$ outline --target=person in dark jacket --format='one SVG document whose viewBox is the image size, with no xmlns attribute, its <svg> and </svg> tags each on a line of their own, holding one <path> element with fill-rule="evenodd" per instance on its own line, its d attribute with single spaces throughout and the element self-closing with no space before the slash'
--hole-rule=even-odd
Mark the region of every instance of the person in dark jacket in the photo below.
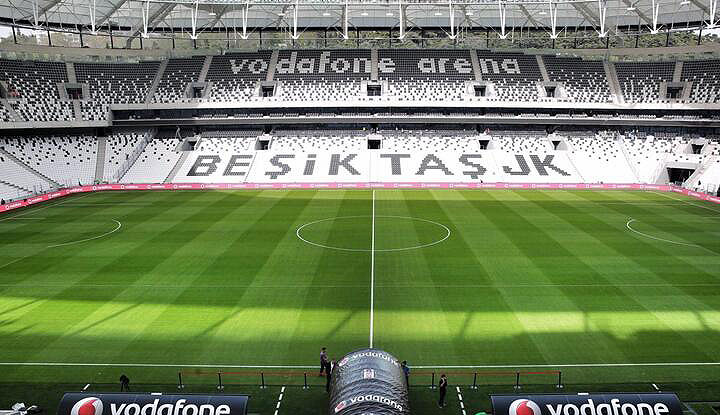
<svg viewBox="0 0 720 415">
<path fill-rule="evenodd" d="M 326 372 L 327 367 L 329 362 L 326 347 L 322 347 L 321 349 L 320 358 L 320 369 L 319 376 L 323 376 L 324 372 Z"/>
<path fill-rule="evenodd" d="M 440 378 L 439 385 L 439 399 L 438 406 L 441 408 L 446 406 L 445 397 L 446 399 L 448 381 L 446 375 L 442 374 Z"/>
<path fill-rule="evenodd" d="M 125 391 L 130 392 L 129 384 L 130 380 L 125 374 L 122 374 L 119 379 L 120 380 L 121 388 L 121 392 Z"/>
<path fill-rule="evenodd" d="M 333 369 L 335 365 L 335 360 L 331 361 L 329 360 L 326 367 L 326 392 L 330 393 L 329 392 L 330 386 L 332 373 L 332 369 Z"/>
<path fill-rule="evenodd" d="M 402 361 L 401 366 L 402 369 L 406 380 L 406 384 L 409 388 L 409 381 L 410 369 L 407 365 L 407 361 L 403 360 L 405 361 Z"/>
</svg>

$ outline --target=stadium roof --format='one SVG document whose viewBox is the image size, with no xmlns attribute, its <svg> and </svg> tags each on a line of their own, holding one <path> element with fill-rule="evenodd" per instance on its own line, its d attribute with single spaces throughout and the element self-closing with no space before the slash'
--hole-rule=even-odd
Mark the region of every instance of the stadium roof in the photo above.
<svg viewBox="0 0 720 415">
<path fill-rule="evenodd" d="M 151 32 L 175 30 L 186 32 L 190 38 L 204 32 L 232 30 L 245 38 L 260 30 L 287 31 L 290 37 L 299 38 L 307 30 L 329 30 L 341 39 L 356 29 L 394 31 L 401 39 L 406 33 L 428 29 L 442 29 L 452 38 L 463 31 L 470 29 L 493 28 L 501 38 L 511 30 L 539 28 L 547 30 L 549 36 L 559 36 L 565 28 L 593 28 L 601 36 L 617 27 L 630 26 L 640 27 L 648 31 L 660 31 L 692 27 L 715 28 L 720 20 L 718 9 L 719 0 L 453 0 L 443 1 L 279 0 L 5 0 L 0 3 L 0 18 L 3 22 L 39 28 L 45 26 L 61 27 L 70 30 L 106 30 L 109 25 L 131 36 L 144 36 Z"/>
</svg>

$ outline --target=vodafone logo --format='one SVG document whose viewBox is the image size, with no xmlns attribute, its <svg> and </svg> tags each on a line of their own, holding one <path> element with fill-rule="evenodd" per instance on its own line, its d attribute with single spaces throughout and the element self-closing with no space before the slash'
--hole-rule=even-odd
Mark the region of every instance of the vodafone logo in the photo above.
<svg viewBox="0 0 720 415">
<path fill-rule="evenodd" d="M 103 404 L 101 400 L 95 397 L 89 397 L 82 399 L 75 404 L 70 411 L 70 415 L 102 415 L 103 411 Z"/>
<path fill-rule="evenodd" d="M 517 399 L 510 404 L 509 411 L 509 415 L 541 415 L 541 410 L 539 406 L 534 402 L 530 400 L 526 399 Z"/>
<path fill-rule="evenodd" d="M 335 413 L 337 413 L 343 410 L 347 405 L 346 401 L 344 400 L 337 404 L 337 405 L 334 410 Z"/>
</svg>

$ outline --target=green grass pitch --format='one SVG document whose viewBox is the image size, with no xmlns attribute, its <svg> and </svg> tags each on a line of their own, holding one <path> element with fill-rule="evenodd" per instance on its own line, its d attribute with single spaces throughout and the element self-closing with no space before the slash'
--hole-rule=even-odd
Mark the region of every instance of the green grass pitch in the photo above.
<svg viewBox="0 0 720 415">
<path fill-rule="evenodd" d="M 539 366 L 535 369 L 562 369 L 567 383 L 720 381 L 720 366 L 683 364 L 720 362 L 720 207 L 678 195 L 628 191 L 496 190 L 377 190 L 307 190 L 107 192 L 77 196 L 0 216 L 0 382 L 54 382 L 72 384 L 115 381 L 121 372 L 129 373 L 135 382 L 173 384 L 179 369 L 191 365 L 207 365 L 210 372 L 233 365 L 315 366 L 320 346 L 328 346 L 332 358 L 372 343 L 415 366 Z M 157 367 L 115 367 L 120 363 L 166 365 Z M 44 363 L 90 363 L 96 366 L 51 366 Z M 611 366 L 643 363 L 676 364 L 671 366 Z"/>
</svg>

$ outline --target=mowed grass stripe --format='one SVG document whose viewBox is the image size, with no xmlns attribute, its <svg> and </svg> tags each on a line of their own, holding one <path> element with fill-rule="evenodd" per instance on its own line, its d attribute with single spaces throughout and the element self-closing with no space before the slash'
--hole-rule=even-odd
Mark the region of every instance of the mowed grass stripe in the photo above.
<svg viewBox="0 0 720 415">
<path fill-rule="evenodd" d="M 715 219 L 706 216 L 712 214 L 692 205 L 685 204 L 679 201 L 676 205 L 668 206 L 651 207 L 646 205 L 635 205 L 631 203 L 624 205 L 608 204 L 605 200 L 592 200 L 620 214 L 627 215 L 627 219 L 634 218 L 638 222 L 635 226 L 642 226 L 644 230 L 649 226 L 660 231 L 651 234 L 664 238 L 672 235 L 671 240 L 692 244 L 698 244 L 720 255 L 720 239 L 708 232 L 711 228 L 720 232 L 720 211 Z M 658 241 L 657 245 L 675 252 L 687 252 L 689 256 L 702 256 L 706 253 L 692 247 L 681 250 L 676 247 Z M 642 192 L 648 200 L 657 200 L 657 194 Z M 615 194 L 607 201 L 618 200 Z M 701 219 L 701 221 L 687 220 L 691 218 Z M 682 222 L 677 219 L 682 218 Z"/>
<path fill-rule="evenodd" d="M 93 244 L 95 250 L 82 246 L 57 248 L 49 249 L 27 259 L 0 273 L 2 282 L 19 282 L 19 286 L 4 285 L 0 293 L 3 303 L 8 305 L 18 302 L 26 302 L 26 306 L 22 308 L 22 312 L 29 315 L 30 321 L 38 313 L 38 308 L 47 306 L 45 300 L 50 299 L 74 285 L 83 282 L 97 282 L 99 278 L 96 271 L 111 263 L 116 262 L 118 252 L 116 239 L 104 241 L 100 244 Z M 103 208 L 81 213 L 71 209 L 65 222 L 65 228 L 71 236 L 74 222 L 85 220 L 89 217 L 101 215 Z M 61 282 L 63 283 L 52 287 L 25 288 L 21 285 L 33 282 Z M 10 314 L 6 311 L 0 309 L 4 317 L 11 317 L 22 322 L 21 315 L 16 312 Z M 100 245 L 104 254 L 88 254 L 88 252 L 98 252 Z M 126 224 L 126 231 L 131 228 L 131 224 Z M 125 236 L 119 234 L 115 237 L 124 238 Z M 136 209 L 130 209 L 128 215 L 132 213 Z M 42 223 L 35 225 L 42 228 Z M 164 196 L 170 198 L 171 194 Z M 6 330 L 12 329 L 6 326 Z M 134 195 L 130 198 L 139 197 Z"/>
<path fill-rule="evenodd" d="M 461 192 L 465 199 L 475 210 L 474 215 L 481 219 L 493 237 L 485 243 L 503 254 L 502 261 L 492 262 L 492 273 L 499 282 L 503 279 L 529 281 L 548 286 L 529 288 L 524 290 L 499 288 L 498 292 L 521 323 L 522 333 L 530 337 L 543 356 L 543 361 L 548 363 L 565 362 L 588 362 L 624 358 L 623 351 L 607 336 L 592 328 L 586 316 L 587 306 L 582 297 L 576 297 L 584 292 L 563 285 L 577 281 L 593 282 L 592 274 L 583 273 L 584 268 L 562 263 L 562 247 L 524 217 L 498 201 L 493 192 Z M 526 202 L 515 202 L 522 206 L 522 212 L 532 215 L 542 221 L 542 210 L 531 209 Z M 513 340 L 506 340 L 505 346 L 512 350 Z M 600 290 L 614 290 L 613 286 L 605 286 Z M 518 193 L 513 193 L 512 198 L 523 197 Z M 582 291 L 596 288 L 581 287 Z M 561 276 L 556 275 L 557 271 L 564 272 Z M 562 347 L 571 343 L 574 347 Z"/>
<path fill-rule="evenodd" d="M 134 249 L 119 256 L 113 261 L 98 268 L 88 276 L 77 281 L 78 286 L 71 286 L 53 295 L 42 305 L 43 311 L 37 317 L 44 317 L 42 321 L 37 322 L 42 325 L 33 330 L 42 340 L 14 351 L 22 351 L 17 361 L 46 361 L 61 355 L 64 361 L 85 361 L 89 356 L 83 351 L 90 346 L 96 349 L 96 354 L 92 357 L 104 362 L 106 350 L 116 349 L 129 340 L 128 333 L 115 327 L 112 334 L 91 335 L 87 334 L 102 323 L 118 318 L 122 319 L 128 316 L 143 303 L 142 296 L 116 304 L 114 300 L 124 292 L 96 292 L 83 288 L 82 283 L 90 282 L 98 279 L 96 275 L 106 277 L 115 273 L 122 274 L 122 281 L 130 285 L 137 281 L 142 281 L 154 268 L 167 259 L 171 251 L 158 249 L 158 243 L 169 238 L 171 234 L 180 232 L 188 240 L 192 239 L 193 232 L 184 231 L 181 219 L 169 228 L 157 229 L 157 223 L 148 223 L 154 216 L 175 214 L 174 210 L 183 211 L 179 219 L 202 214 L 202 208 L 190 209 L 181 205 L 172 209 L 147 209 L 143 212 L 142 229 L 149 227 L 156 227 L 157 231 L 151 239 L 136 244 Z M 27 312 L 19 318 L 32 321 L 34 317 Z M 131 220 L 130 229 L 136 229 L 140 224 Z M 199 193 L 191 197 L 200 197 Z M 132 237 L 126 233 L 124 237 Z"/>
<path fill-rule="evenodd" d="M 642 351 L 628 345 L 614 333 L 613 324 L 603 313 L 609 309 L 621 311 L 644 312 L 644 308 L 616 287 L 586 288 L 559 286 L 562 297 L 552 294 L 545 297 L 539 292 L 518 298 L 518 304 L 535 297 L 535 308 L 549 327 L 542 342 L 547 351 L 555 356 L 554 361 L 561 359 L 575 363 L 588 362 L 588 353 L 584 350 L 595 350 L 601 361 L 642 361 Z M 488 194 L 497 200 L 491 203 L 497 206 L 489 212 L 504 212 L 501 216 L 491 216 L 491 220 L 501 228 L 505 228 L 516 245 L 535 265 L 549 281 L 560 283 L 580 279 L 610 283 L 607 279 L 566 247 L 563 242 L 559 242 L 552 233 L 558 230 L 555 223 L 547 213 L 544 219 L 533 222 L 526 219 L 521 212 L 532 211 L 543 213 L 543 209 L 533 208 L 526 197 L 534 198 L 537 194 L 515 191 L 515 196 L 526 200 L 522 203 L 507 203 L 500 200 L 492 191 Z M 558 309 L 558 298 L 571 300 L 577 307 L 573 310 Z M 573 233 L 574 239 L 580 242 L 591 238 L 583 231 Z M 558 318 L 567 317 L 564 325 L 553 321 L 556 314 Z M 547 230 L 540 227 L 539 223 L 549 223 L 552 228 Z M 598 344 L 608 345 L 603 350 L 596 348 Z M 572 348 L 563 347 L 564 344 L 573 344 Z M 678 343 L 682 345 L 682 339 L 677 338 Z"/>
<path fill-rule="evenodd" d="M 82 235 L 75 232 L 87 222 L 95 222 L 97 229 L 95 235 L 103 232 L 114 222 L 99 215 L 102 209 L 95 209 L 91 212 L 83 212 L 71 209 L 64 214 L 54 205 L 47 206 L 37 205 L 26 212 L 29 217 L 39 210 L 46 219 L 38 221 L 25 221 L 17 227 L 12 220 L 0 222 L 0 244 L 3 248 L 0 253 L 0 282 L 13 282 L 20 281 L 40 275 L 47 275 L 42 272 L 53 266 L 60 266 L 66 261 L 72 259 L 72 255 L 63 255 L 64 251 L 60 247 L 48 249 L 48 245 L 83 239 Z M 97 197 L 96 193 L 79 196 L 69 196 L 73 199 Z M 18 259 L 22 259 L 6 266 L 5 264 Z M 135 198 L 143 195 L 134 195 Z"/>
<path fill-rule="evenodd" d="M 545 355 L 529 333 L 524 331 L 522 323 L 504 297 L 498 294 L 497 290 L 451 290 L 436 288 L 432 291 L 442 307 L 441 311 L 453 320 L 454 332 L 450 339 L 454 344 L 454 353 L 435 357 L 436 364 L 448 364 L 453 361 L 467 361 L 479 364 L 498 363 L 517 359 L 520 354 L 519 362 L 545 362 Z M 448 195 L 433 191 L 418 191 L 412 193 L 414 200 L 409 201 L 407 206 L 412 217 L 429 217 L 450 227 L 455 232 L 445 243 L 415 252 L 425 258 L 427 275 L 437 286 L 474 281 L 481 283 L 492 283 L 492 278 L 483 260 L 483 253 L 475 247 L 492 244 L 492 240 L 482 240 L 487 236 L 469 232 L 453 212 L 458 202 L 446 199 Z M 504 334 L 497 333 L 501 327 Z"/>
<path fill-rule="evenodd" d="M 314 268 L 297 271 L 310 274 L 309 288 L 297 293 L 303 304 L 298 322 L 293 329 L 293 342 L 288 344 L 286 363 L 302 361 L 319 362 L 319 347 L 327 347 L 330 358 L 338 358 L 343 354 L 355 349 L 368 346 L 369 331 L 370 273 L 370 252 L 340 251 L 312 246 L 295 238 L 295 246 L 301 247 L 303 254 L 318 257 Z M 371 242 L 372 191 L 364 190 L 342 190 L 338 191 L 317 191 L 312 204 L 304 213 L 302 222 L 297 225 L 325 218 L 355 216 L 359 217 L 337 221 L 325 234 L 325 239 L 316 241 L 331 246 L 352 246 L 369 249 Z M 314 237 L 320 237 L 323 233 L 313 232 Z"/>
<path fill-rule="evenodd" d="M 444 252 L 443 244 L 413 250 L 376 253 L 376 305 L 375 309 L 376 323 L 375 342 L 377 347 L 391 350 L 410 362 L 431 361 L 440 349 L 450 359 L 459 353 L 457 340 L 467 316 L 444 309 L 446 304 L 435 289 L 429 262 L 426 253 L 431 252 L 437 255 Z M 383 218 L 387 216 L 408 217 L 444 221 L 434 206 L 422 205 L 421 199 L 429 197 L 426 191 L 399 192 L 376 190 L 376 210 L 382 225 L 376 228 L 376 247 L 389 247 L 417 246 L 427 242 L 425 232 L 435 232 L 434 225 L 429 225 L 425 222 L 399 218 Z M 385 284 L 412 281 L 408 288 L 386 286 Z M 421 340 L 426 338 L 434 338 L 432 345 Z M 422 209 L 421 215 L 413 211 L 414 206 Z M 444 279 L 446 274 L 437 276 Z"/>
<path fill-rule="evenodd" d="M 217 323 L 212 323 L 212 316 L 222 314 L 221 319 L 229 318 L 228 310 L 231 303 L 219 310 L 213 300 L 217 298 L 232 298 L 237 293 L 217 292 L 211 295 L 186 288 L 165 292 L 153 292 L 145 303 L 142 315 L 135 321 L 128 322 L 128 331 L 135 332 L 131 339 L 123 348 L 115 349 L 110 361 L 118 362 L 136 360 L 138 355 L 142 355 L 142 361 L 167 361 L 168 355 L 167 351 L 162 349 L 146 351 L 147 340 L 160 336 L 174 339 L 179 343 L 188 344 L 180 355 L 194 353 L 193 346 L 200 336 L 205 341 L 203 333 L 210 333 Z M 191 286 L 195 283 L 205 281 L 207 270 L 213 267 L 214 258 L 205 247 L 211 243 L 215 247 L 230 244 L 222 233 L 231 230 L 237 230 L 235 222 L 239 220 L 242 224 L 245 216 L 241 210 L 246 209 L 252 210 L 252 203 L 261 206 L 273 206 L 265 201 L 257 202 L 262 196 L 261 192 L 238 193 L 218 192 L 214 202 L 208 201 L 207 209 L 208 215 L 204 217 L 192 216 L 187 221 L 197 222 L 198 231 L 193 238 L 179 244 L 171 257 L 154 269 L 149 278 L 164 281 L 169 279 Z M 204 302 L 203 312 L 198 313 L 198 306 Z"/>
<path fill-rule="evenodd" d="M 637 321 L 628 318 L 625 328 L 620 325 L 611 323 L 608 327 L 616 326 L 620 332 L 624 331 L 634 332 L 641 330 L 653 333 L 658 342 L 649 342 L 636 350 L 646 351 L 650 348 L 658 348 L 657 353 L 664 357 L 663 361 L 714 361 L 712 354 L 708 354 L 708 343 L 687 336 L 687 325 L 683 321 L 671 320 L 668 315 L 653 307 L 652 298 L 657 296 L 662 297 L 667 295 L 684 303 L 687 308 L 702 310 L 708 306 L 697 301 L 687 290 L 693 289 L 688 287 L 663 287 L 652 291 L 619 286 L 619 290 L 632 299 L 635 304 L 642 306 L 649 316 L 645 317 L 633 307 L 623 307 L 618 304 L 618 312 L 627 311 L 629 315 L 637 315 Z M 614 236 L 616 228 L 600 219 L 595 222 L 578 219 L 579 212 L 571 205 L 558 200 L 557 196 L 546 191 L 535 195 L 534 203 L 552 214 L 561 222 L 566 222 L 604 245 L 591 250 L 600 252 L 604 249 L 610 249 L 623 268 L 636 269 L 642 273 L 643 263 L 637 260 L 643 255 L 627 255 L 626 252 L 639 252 L 628 247 L 637 243 L 632 240 L 625 241 Z M 658 250 L 646 242 L 640 241 L 642 248 L 656 257 Z M 662 277 L 651 270 L 646 276 L 655 280 Z M 607 274 L 601 269 L 597 269 L 600 274 L 611 275 L 616 271 L 614 267 Z M 577 255 L 593 256 L 593 252 L 577 252 Z M 557 202 L 549 204 L 543 203 L 543 198 Z M 575 251 L 574 245 L 568 244 L 568 249 Z M 686 330 L 678 330 L 677 323 Z M 665 344 L 673 344 L 673 348 L 667 348 Z M 670 261 L 677 260 L 670 255 Z M 692 273 L 692 268 L 688 267 L 688 271 Z M 652 319 L 653 323 L 648 322 Z"/>
</svg>

